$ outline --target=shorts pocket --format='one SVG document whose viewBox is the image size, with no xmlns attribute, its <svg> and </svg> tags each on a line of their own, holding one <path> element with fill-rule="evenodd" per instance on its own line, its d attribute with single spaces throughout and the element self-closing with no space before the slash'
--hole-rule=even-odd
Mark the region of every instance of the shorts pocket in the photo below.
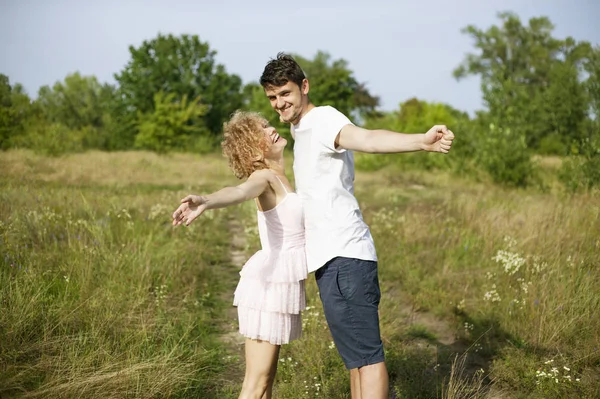
<svg viewBox="0 0 600 399">
<path fill-rule="evenodd" d="M 360 291 L 361 285 L 357 278 L 358 276 L 352 269 L 352 268 L 345 265 L 338 269 L 337 280 L 337 284 L 340 294 L 346 301 L 351 302 L 355 299 L 357 292 Z"/>
<path fill-rule="evenodd" d="M 364 290 L 364 296 L 366 301 L 371 304 L 375 305 L 379 304 L 381 295 L 378 278 L 378 271 L 377 262 L 369 261 L 362 265 Z"/>
</svg>

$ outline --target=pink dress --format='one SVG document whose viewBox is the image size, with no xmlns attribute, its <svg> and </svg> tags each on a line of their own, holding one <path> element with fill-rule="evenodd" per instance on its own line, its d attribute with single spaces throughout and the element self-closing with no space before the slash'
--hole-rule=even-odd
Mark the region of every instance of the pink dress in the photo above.
<svg viewBox="0 0 600 399">
<path fill-rule="evenodd" d="M 275 208 L 264 212 L 258 211 L 258 228 L 262 249 L 257 252 L 246 262 L 240 273 L 241 277 L 234 295 L 234 306 L 238 306 L 239 330 L 242 335 L 248 338 L 267 341 L 275 345 L 285 344 L 300 337 L 302 328 L 301 312 L 306 306 L 304 283 L 307 277 L 304 230 L 304 217 L 300 198 L 296 193 L 288 192 L 282 182 L 287 195 Z"/>
</svg>

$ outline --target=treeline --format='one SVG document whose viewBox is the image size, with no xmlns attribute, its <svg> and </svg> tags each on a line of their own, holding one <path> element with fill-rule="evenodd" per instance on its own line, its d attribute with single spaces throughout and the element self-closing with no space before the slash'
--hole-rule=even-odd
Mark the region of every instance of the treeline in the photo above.
<svg viewBox="0 0 600 399">
<path fill-rule="evenodd" d="M 473 39 L 474 49 L 454 71 L 457 80 L 473 74 L 479 76 L 485 107 L 473 117 L 446 104 L 430 103 L 413 98 L 401 103 L 398 110 L 386 112 L 380 110 L 378 97 L 370 92 L 355 76 L 344 59 L 334 60 L 327 52 L 319 52 L 312 60 L 295 55 L 311 81 L 311 100 L 318 105 L 332 105 L 366 126 L 409 132 L 424 131 L 434 124 L 447 124 L 460 133 L 454 157 L 433 157 L 422 154 L 406 157 L 381 156 L 360 158 L 359 167 L 375 169 L 394 161 L 428 168 L 449 167 L 467 174 L 484 173 L 496 182 L 516 186 L 525 186 L 536 182 L 536 170 L 533 156 L 537 154 L 567 156 L 559 174 L 569 189 L 589 188 L 600 185 L 600 49 L 586 42 L 552 37 L 553 26 L 547 17 L 531 18 L 526 25 L 513 13 L 501 13 L 498 25 L 484 30 L 469 25 L 462 31 Z M 11 83 L 8 76 L 0 74 L 0 149 L 26 148 L 52 155 L 95 149 L 110 151 L 144 149 L 162 153 L 176 151 L 211 152 L 217 148 L 222 124 L 234 110 L 241 108 L 262 112 L 282 133 L 290 129 L 280 124 L 258 82 L 244 84 L 239 76 L 228 73 L 224 65 L 217 63 L 215 51 L 197 36 L 183 35 L 178 37 L 160 34 L 138 47 L 129 46 L 130 59 L 122 71 L 115 74 L 116 85 L 101 83 L 94 76 L 68 75 L 64 81 L 40 88 L 36 99 L 32 100 L 18 83 Z"/>
</svg>

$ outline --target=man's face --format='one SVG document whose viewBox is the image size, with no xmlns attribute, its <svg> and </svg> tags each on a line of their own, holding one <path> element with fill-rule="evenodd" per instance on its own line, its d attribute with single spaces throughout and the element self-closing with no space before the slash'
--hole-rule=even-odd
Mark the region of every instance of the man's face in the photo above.
<svg viewBox="0 0 600 399">
<path fill-rule="evenodd" d="M 280 121 L 287 123 L 297 124 L 302 116 L 305 112 L 306 105 L 308 104 L 308 82 L 305 78 L 302 83 L 302 87 L 299 87 L 296 83 L 289 81 L 284 85 L 279 87 L 270 86 L 264 90 L 269 100 L 272 107 L 280 116 Z"/>
</svg>

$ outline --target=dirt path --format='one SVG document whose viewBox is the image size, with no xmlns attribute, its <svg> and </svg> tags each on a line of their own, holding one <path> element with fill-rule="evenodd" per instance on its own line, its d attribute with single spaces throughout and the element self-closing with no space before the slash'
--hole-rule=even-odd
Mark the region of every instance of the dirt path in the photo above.
<svg viewBox="0 0 600 399">
<path fill-rule="evenodd" d="M 231 272 L 237 276 L 239 272 L 246 260 L 245 248 L 246 244 L 243 225 L 237 218 L 233 217 L 228 222 L 228 228 L 230 232 L 231 240 L 229 254 L 230 252 L 230 267 L 236 269 Z M 225 332 L 220 336 L 221 341 L 227 345 L 227 347 L 231 349 L 232 353 L 238 354 L 243 354 L 243 349 L 244 337 L 238 332 L 237 313 L 237 308 L 232 306 L 227 309 L 226 320 L 223 330 Z M 233 292 L 228 292 L 224 295 L 227 295 L 226 301 L 232 302 Z"/>
<path fill-rule="evenodd" d="M 409 344 L 421 348 L 428 348 L 435 350 L 436 345 L 444 348 L 459 355 L 468 349 L 468 345 L 457 338 L 456 329 L 447 321 L 427 311 L 420 311 L 413 307 L 408 297 L 395 309 L 404 320 L 405 325 L 415 325 L 425 327 L 428 332 L 435 336 L 435 345 L 431 346 L 432 342 L 425 339 L 413 338 Z M 220 339 L 226 346 L 228 355 L 232 357 L 232 366 L 227 378 L 235 385 L 242 383 L 244 368 L 244 337 L 238 332 L 237 313 L 237 308 L 230 306 L 223 321 L 222 333 Z M 228 223 L 231 239 L 229 252 L 231 275 L 236 276 L 247 259 L 245 234 L 243 224 L 233 214 Z M 475 355 L 471 352 L 464 371 L 467 375 L 471 375 L 484 364 L 488 366 L 488 362 L 480 356 Z M 507 399 L 510 397 L 496 391 L 492 388 L 486 395 L 486 399 Z M 232 302 L 233 290 L 224 293 L 226 301 Z M 395 398 L 393 389 L 389 397 Z M 232 285 L 234 290 L 238 278 Z"/>
</svg>

